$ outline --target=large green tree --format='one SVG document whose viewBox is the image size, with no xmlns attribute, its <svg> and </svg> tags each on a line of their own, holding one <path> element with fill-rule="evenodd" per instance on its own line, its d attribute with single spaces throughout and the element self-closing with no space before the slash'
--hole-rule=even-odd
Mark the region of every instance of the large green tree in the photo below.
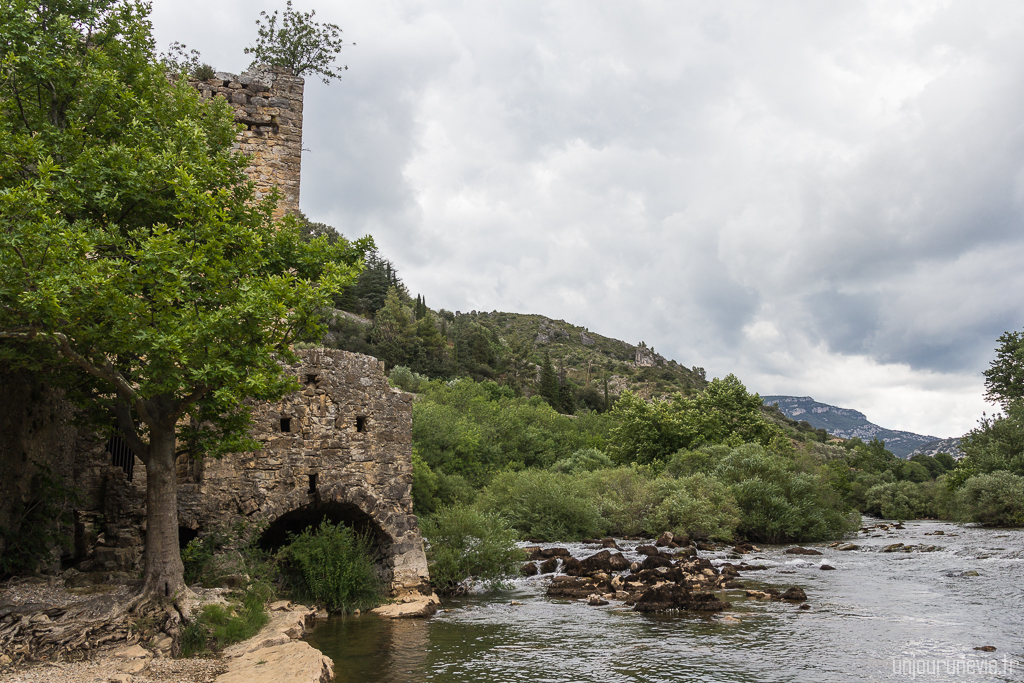
<svg viewBox="0 0 1024 683">
<path fill-rule="evenodd" d="M 996 350 L 996 357 L 984 373 L 986 390 L 985 398 L 990 401 L 999 403 L 1005 407 L 1014 401 L 1024 399 L 1024 334 L 1009 330 L 998 338 L 999 345 Z"/>
<path fill-rule="evenodd" d="M 693 397 L 685 397 L 678 393 L 668 400 L 646 401 L 631 392 L 625 391 L 611 412 L 620 422 L 612 432 L 608 449 L 620 463 L 636 462 L 643 464 L 664 460 L 669 455 L 683 448 L 691 449 L 706 445 L 755 443 L 766 447 L 783 434 L 778 427 L 766 421 L 760 409 L 763 402 L 758 394 L 750 394 L 739 379 L 731 374 L 722 379 L 716 378 L 700 393 Z"/>
<path fill-rule="evenodd" d="M 231 150 L 238 129 L 224 100 L 205 103 L 180 78 L 176 85 L 155 59 L 147 3 L 127 0 L 0 0 L 0 338 L 0 351 L 8 362 L 51 362 L 76 371 L 68 393 L 103 423 L 112 419 L 147 471 L 147 519 L 143 592 L 171 596 L 184 589 L 178 541 L 175 459 L 184 443 L 197 455 L 250 448 L 244 398 L 275 399 L 296 386 L 279 363 L 292 357 L 288 344 L 317 334 L 320 308 L 358 273 L 366 243 L 301 239 L 293 221 L 277 226 L 272 221 L 273 200 L 258 201 L 245 173 L 247 161 Z"/>
</svg>

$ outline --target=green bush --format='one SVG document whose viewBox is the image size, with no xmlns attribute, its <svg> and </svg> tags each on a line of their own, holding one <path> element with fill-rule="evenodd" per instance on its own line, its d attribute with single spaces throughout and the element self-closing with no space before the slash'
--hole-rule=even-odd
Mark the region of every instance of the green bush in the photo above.
<svg viewBox="0 0 1024 683">
<path fill-rule="evenodd" d="M 485 512 L 469 507 L 460 506 L 441 509 L 434 515 L 420 520 L 421 531 L 428 542 L 427 555 L 432 586 L 441 594 L 450 594 L 457 591 L 466 579 L 472 576 L 496 584 L 506 577 L 514 574 L 525 557 L 524 553 L 515 547 L 516 535 L 506 521 L 498 514 Z"/>
<path fill-rule="evenodd" d="M 664 472 L 669 476 L 678 477 L 684 477 L 699 473 L 709 474 L 714 471 L 720 461 L 730 453 L 731 449 L 723 444 L 722 445 L 708 446 L 693 451 L 686 449 L 681 449 L 668 458 Z"/>
<path fill-rule="evenodd" d="M 429 378 L 411 371 L 408 367 L 399 365 L 394 367 L 389 374 L 389 380 L 391 385 L 408 392 L 417 393 L 424 387 L 429 380 Z"/>
<path fill-rule="evenodd" d="M 209 604 L 204 606 L 198 618 L 186 625 L 182 632 L 180 657 L 188 657 L 209 650 L 218 651 L 229 645 L 252 637 L 270 621 L 265 606 L 273 594 L 269 585 L 265 583 L 257 583 L 249 586 L 239 602 L 227 605 L 217 604 Z"/>
<path fill-rule="evenodd" d="M 740 509 L 741 520 L 737 531 L 744 537 L 754 541 L 773 543 L 813 541 L 839 537 L 855 529 L 859 523 L 839 494 L 831 485 L 822 468 L 815 471 L 801 471 L 798 461 L 769 454 L 757 444 L 746 444 L 735 449 L 719 462 L 714 475 L 730 486 Z"/>
<path fill-rule="evenodd" d="M 595 471 L 577 478 L 574 482 L 596 508 L 600 519 L 601 533 L 632 536 L 648 533 L 648 518 L 666 494 L 654 485 L 655 475 L 650 468 L 635 465 Z"/>
<path fill-rule="evenodd" d="M 477 492 L 468 481 L 460 475 L 435 472 L 418 454 L 414 448 L 412 456 L 413 473 L 412 494 L 414 509 L 419 515 L 429 515 L 444 507 L 470 504 L 476 499 Z"/>
<path fill-rule="evenodd" d="M 209 80 L 215 77 L 215 71 L 213 67 L 208 64 L 203 63 L 196 68 L 193 73 L 193 76 L 199 80 Z"/>
<path fill-rule="evenodd" d="M 667 531 L 693 538 L 731 541 L 740 522 L 740 512 L 735 497 L 726 485 L 712 476 L 699 473 L 677 480 L 676 484 L 678 488 L 663 499 L 652 513 L 646 526 L 651 536 Z"/>
<path fill-rule="evenodd" d="M 567 474 L 573 474 L 611 468 L 613 464 L 610 457 L 596 448 L 584 448 L 576 451 L 567 458 L 559 460 L 553 464 L 550 470 Z"/>
<path fill-rule="evenodd" d="M 936 516 L 933 498 L 934 486 L 929 482 L 918 483 L 906 480 L 897 482 L 879 484 L 866 491 L 864 512 L 884 518 L 902 520 Z"/>
<path fill-rule="evenodd" d="M 543 470 L 526 470 L 518 472 L 503 472 L 497 476 L 478 498 L 477 505 L 481 510 L 501 515 L 522 537 L 541 541 L 576 540 L 597 535 L 603 530 L 598 510 L 591 499 L 574 478 L 567 475 Z"/>
<path fill-rule="evenodd" d="M 360 535 L 342 523 L 335 525 L 325 519 L 316 530 L 308 528 L 296 536 L 292 536 L 290 542 L 282 548 L 278 555 L 293 592 L 300 600 L 311 599 L 329 611 L 346 613 L 378 606 L 383 600 L 383 586 L 375 568 L 368 537 Z"/>
<path fill-rule="evenodd" d="M 1024 478 L 1006 471 L 996 471 L 989 474 L 982 474 L 969 478 L 956 494 L 956 502 L 961 519 L 989 526 L 1011 527 L 1024 526 Z"/>
</svg>

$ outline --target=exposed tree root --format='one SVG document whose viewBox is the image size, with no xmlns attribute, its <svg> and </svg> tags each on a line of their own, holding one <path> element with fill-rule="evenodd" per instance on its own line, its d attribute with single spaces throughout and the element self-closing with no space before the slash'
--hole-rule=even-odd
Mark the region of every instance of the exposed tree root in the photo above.
<svg viewBox="0 0 1024 683">
<path fill-rule="evenodd" d="M 171 653 L 178 652 L 182 625 L 190 612 L 188 595 L 179 606 L 172 600 L 140 595 L 128 601 L 107 595 L 98 595 L 64 606 L 57 607 L 40 603 L 0 607 L 0 652 L 8 655 L 16 663 L 41 660 L 57 661 L 89 659 L 98 648 L 109 645 L 160 642 Z"/>
</svg>

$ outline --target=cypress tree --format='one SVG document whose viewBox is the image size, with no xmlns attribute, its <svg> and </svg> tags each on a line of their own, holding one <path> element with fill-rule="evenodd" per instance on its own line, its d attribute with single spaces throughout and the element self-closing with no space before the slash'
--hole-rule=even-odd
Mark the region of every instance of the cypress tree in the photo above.
<svg viewBox="0 0 1024 683">
<path fill-rule="evenodd" d="M 560 404 L 560 389 L 557 375 L 551 361 L 549 352 L 545 352 L 545 356 L 541 368 L 541 373 L 539 391 L 540 395 L 554 408 L 558 411 Z"/>
</svg>

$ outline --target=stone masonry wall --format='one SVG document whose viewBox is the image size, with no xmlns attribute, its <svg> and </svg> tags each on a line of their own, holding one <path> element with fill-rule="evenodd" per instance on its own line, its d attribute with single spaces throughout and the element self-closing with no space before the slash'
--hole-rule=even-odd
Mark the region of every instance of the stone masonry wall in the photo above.
<svg viewBox="0 0 1024 683">
<path fill-rule="evenodd" d="M 183 455 L 178 459 L 178 525 L 202 535 L 216 530 L 259 529 L 298 516 L 305 522 L 334 515 L 371 534 L 379 555 L 378 571 L 394 595 L 430 591 L 423 541 L 412 508 L 411 491 L 412 479 L 411 446 L 412 395 L 391 388 L 384 373 L 384 363 L 369 356 L 335 350 L 300 350 L 300 362 L 289 367 L 304 388 L 274 403 L 254 404 L 252 435 L 262 446 L 261 450 L 199 461 Z M 83 441 L 77 458 L 76 479 L 88 502 L 78 513 L 76 552 L 80 569 L 88 571 L 130 571 L 138 566 L 144 544 L 146 471 L 138 460 L 130 483 L 122 470 L 112 466 L 103 441 Z"/>
<path fill-rule="evenodd" d="M 204 99 L 219 97 L 226 99 L 235 112 L 235 120 L 246 127 L 238 136 L 237 148 L 252 159 L 248 172 L 256 185 L 259 196 L 265 196 L 276 185 L 282 194 L 275 217 L 299 210 L 304 79 L 292 76 L 290 69 L 276 67 L 249 71 L 238 75 L 216 71 L 214 78 L 206 81 L 190 81 L 190 85 L 198 89 Z"/>
<path fill-rule="evenodd" d="M 383 557 L 381 572 L 395 594 L 420 589 L 429 594 L 424 546 L 412 511 L 411 490 L 412 481 L 411 444 L 412 396 L 389 386 L 382 361 L 364 355 L 335 350 L 318 349 L 300 352 L 301 362 L 290 367 L 304 388 L 276 403 L 258 404 L 253 411 L 253 435 L 264 447 L 258 452 L 229 455 L 219 460 L 203 460 L 198 467 L 183 462 L 179 472 L 179 518 L 182 525 L 205 530 L 220 526 L 227 529 L 243 520 L 271 523 L 299 511 L 310 517 L 333 510 L 349 510 L 368 520 Z"/>
</svg>

